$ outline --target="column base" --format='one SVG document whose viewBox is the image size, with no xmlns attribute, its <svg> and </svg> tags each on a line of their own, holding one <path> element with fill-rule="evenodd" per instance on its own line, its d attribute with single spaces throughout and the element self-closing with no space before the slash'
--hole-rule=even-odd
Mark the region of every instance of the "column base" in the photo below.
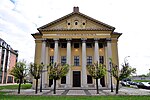
<svg viewBox="0 0 150 100">
<path fill-rule="evenodd" d="M 98 84 L 98 87 L 101 88 L 103 86 L 100 84 Z M 96 85 L 95 83 L 95 87 L 96 89 Z"/>
<path fill-rule="evenodd" d="M 66 83 L 65 88 L 71 88 L 73 86 L 71 84 L 67 84 Z"/>
<path fill-rule="evenodd" d="M 110 84 L 107 86 L 110 90 L 111 89 L 111 85 Z M 116 87 L 114 83 L 113 86 L 114 89 Z"/>
<path fill-rule="evenodd" d="M 86 88 L 88 87 L 88 84 L 82 84 L 81 87 Z"/>
<path fill-rule="evenodd" d="M 48 86 L 47 82 L 46 84 L 45 82 L 42 86 L 43 88 L 47 88 Z"/>
</svg>

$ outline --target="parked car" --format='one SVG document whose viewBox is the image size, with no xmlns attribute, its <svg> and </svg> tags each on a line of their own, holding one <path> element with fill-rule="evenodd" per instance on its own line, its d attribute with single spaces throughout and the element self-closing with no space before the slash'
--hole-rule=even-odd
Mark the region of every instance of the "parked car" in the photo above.
<svg viewBox="0 0 150 100">
<path fill-rule="evenodd" d="M 128 82 L 122 81 L 119 83 L 123 86 L 130 86 L 130 84 Z"/>
<path fill-rule="evenodd" d="M 150 89 L 150 82 L 139 82 L 137 85 L 138 88 L 146 89 Z"/>
<path fill-rule="evenodd" d="M 137 82 L 129 81 L 127 82 L 131 85 L 137 85 Z"/>
<path fill-rule="evenodd" d="M 127 81 L 131 81 L 131 79 L 129 78 L 126 78 L 122 79 L 122 81 L 127 82 Z"/>
</svg>

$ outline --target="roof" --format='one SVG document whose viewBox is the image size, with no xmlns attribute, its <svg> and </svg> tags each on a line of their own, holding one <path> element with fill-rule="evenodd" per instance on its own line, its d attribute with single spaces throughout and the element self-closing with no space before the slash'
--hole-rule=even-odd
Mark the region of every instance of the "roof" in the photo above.
<svg viewBox="0 0 150 100">
<path fill-rule="evenodd" d="M 0 39 L 0 47 L 2 47 L 9 50 L 13 53 L 17 55 L 18 55 L 18 50 L 13 50 L 10 45 L 5 42 L 1 37 Z"/>
<path fill-rule="evenodd" d="M 38 28 L 36 29 L 41 30 L 45 29 L 43 28 L 47 28 L 47 27 L 52 25 L 65 19 L 71 16 L 75 15 L 79 15 L 87 19 L 99 24 L 107 27 L 111 30 L 114 30 L 116 28 L 114 27 L 109 25 L 97 20 L 82 13 L 81 13 L 77 10 L 74 10 L 73 12 L 62 17 L 56 20 L 49 23 Z M 74 9 L 78 8 L 76 7 L 74 7 Z"/>
<path fill-rule="evenodd" d="M 118 39 L 122 34 L 122 33 L 115 32 L 114 31 L 112 35 L 116 35 Z"/>
</svg>

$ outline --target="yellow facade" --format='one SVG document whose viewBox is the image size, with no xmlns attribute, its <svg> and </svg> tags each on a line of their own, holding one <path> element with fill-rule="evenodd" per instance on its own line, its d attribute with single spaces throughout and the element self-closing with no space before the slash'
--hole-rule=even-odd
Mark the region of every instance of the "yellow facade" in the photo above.
<svg viewBox="0 0 150 100">
<path fill-rule="evenodd" d="M 45 65 L 48 65 L 52 59 L 51 57 L 53 57 L 54 62 L 61 63 L 62 59 L 61 57 L 65 55 L 66 59 L 70 59 L 70 71 L 67 76 L 65 85 L 64 82 L 62 85 L 61 80 L 58 80 L 57 84 L 60 88 L 61 86 L 70 87 L 84 87 L 95 86 L 95 81 L 96 80 L 92 79 L 92 83 L 85 83 L 90 80 L 90 78 L 87 71 L 85 67 L 87 63 L 88 60 L 91 64 L 95 63 L 97 60 L 100 62 L 99 58 L 101 55 L 104 64 L 105 64 L 107 69 L 109 70 L 109 58 L 112 58 L 114 63 L 118 65 L 118 49 L 117 44 L 119 36 L 120 38 L 121 33 L 114 32 L 115 28 L 111 26 L 96 20 L 90 17 L 79 12 L 79 8 L 78 7 L 74 7 L 74 11 L 71 13 L 63 17 L 45 25 L 39 28 L 38 29 L 39 32 L 31 35 L 35 38 L 35 63 L 39 63 L 44 62 Z M 110 75 L 108 72 L 107 75 L 102 79 L 104 80 L 99 80 L 99 85 L 102 86 L 106 87 L 110 87 Z M 44 77 L 42 81 L 44 81 L 42 83 L 43 87 L 47 88 L 49 85 L 49 79 L 47 73 L 43 73 Z M 79 59 L 79 65 L 75 67 L 75 56 L 77 56 L 80 58 L 76 60 L 78 61 Z M 79 81 L 78 85 L 76 85 L 75 80 L 78 80 L 75 75 L 77 75 L 80 80 Z M 78 48 L 74 48 L 75 44 L 78 44 L 79 46 Z M 91 61 L 91 63 L 88 58 L 86 57 L 90 56 L 92 60 Z M 64 44 L 68 46 L 64 48 L 62 46 Z M 71 44 L 70 48 L 67 44 Z M 97 47 L 96 48 L 96 43 L 98 43 Z M 83 46 L 84 44 L 85 42 L 85 47 Z M 87 61 L 85 62 L 83 64 L 83 61 Z M 115 84 L 115 81 L 112 82 Z M 58 46 L 57 48 L 57 44 L 58 42 Z M 84 49 L 85 51 L 81 50 Z M 68 53 L 71 52 L 70 54 Z"/>
</svg>

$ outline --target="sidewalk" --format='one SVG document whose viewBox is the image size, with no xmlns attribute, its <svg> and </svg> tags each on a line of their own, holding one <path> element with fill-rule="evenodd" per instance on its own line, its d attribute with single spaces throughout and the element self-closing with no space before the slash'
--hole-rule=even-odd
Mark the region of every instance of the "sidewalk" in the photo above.
<svg viewBox="0 0 150 100">
<path fill-rule="evenodd" d="M 16 83 L 8 83 L 6 84 L 0 84 L 0 86 L 12 85 L 18 84 Z"/>
<path fill-rule="evenodd" d="M 80 89 L 74 90 L 76 89 L 72 90 L 66 89 L 60 90 L 56 90 L 56 94 L 53 94 L 53 90 L 43 90 L 41 93 L 39 90 L 37 94 L 35 94 L 35 90 L 31 89 L 27 89 L 25 90 L 21 90 L 21 93 L 19 95 L 46 95 L 46 96 L 55 95 L 59 95 L 66 96 L 64 95 L 73 96 L 82 96 L 80 95 L 87 96 L 92 96 L 96 95 L 99 96 L 104 95 L 102 96 L 107 95 L 116 95 L 115 93 L 115 89 L 114 92 L 112 92 L 109 90 L 103 89 L 105 90 L 99 90 L 99 94 L 96 94 L 96 90 L 89 90 L 85 89 L 79 90 Z M 150 95 L 150 90 L 140 89 L 131 88 L 125 87 L 121 87 L 123 88 L 120 88 L 118 96 L 119 95 Z M 12 95 L 17 95 L 19 94 L 17 94 L 17 90 L 3 90 L 1 91 L 5 91 L 10 92 L 7 94 Z"/>
</svg>

